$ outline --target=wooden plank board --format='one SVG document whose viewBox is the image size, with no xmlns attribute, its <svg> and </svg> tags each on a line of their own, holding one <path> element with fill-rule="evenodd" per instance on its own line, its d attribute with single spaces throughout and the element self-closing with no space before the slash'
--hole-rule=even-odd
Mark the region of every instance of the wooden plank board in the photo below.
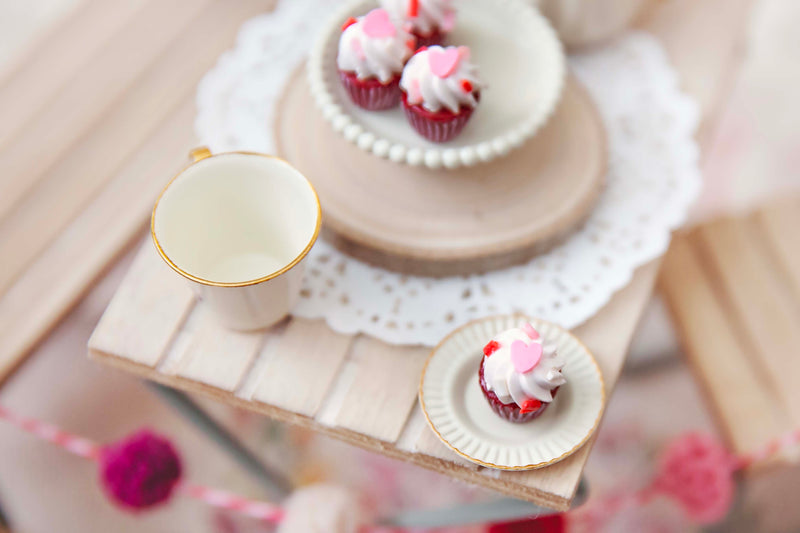
<svg viewBox="0 0 800 533">
<path fill-rule="evenodd" d="M 76 71 L 84 67 L 119 30 L 144 3 L 124 0 L 90 0 L 79 6 L 71 13 L 65 16 L 32 50 L 21 57 L 16 68 L 9 72 L 0 85 L 0 115 L 3 119 L 0 123 L 0 150 L 36 115 L 40 112 L 75 75 Z"/>
<path fill-rule="evenodd" d="M 723 430 L 735 450 L 740 453 L 751 451 L 792 427 L 787 413 L 759 372 L 759 359 L 752 356 L 755 350 L 739 332 L 726 308 L 725 296 L 714 290 L 712 275 L 693 245 L 695 239 L 685 234 L 674 239 L 666 258 L 660 281 L 660 286 L 680 334 L 688 359 L 704 388 Z"/>
<path fill-rule="evenodd" d="M 115 175 L 109 184 L 98 196 L 48 247 L 23 273 L 9 290 L 0 297 L 0 334 L 4 340 L 0 347 L 0 384 L 35 343 L 70 307 L 81 295 L 85 289 L 103 270 L 106 264 L 126 247 L 141 231 L 152 206 L 152 200 L 163 186 L 162 174 L 174 174 L 185 164 L 187 152 L 194 143 L 194 137 L 190 129 L 194 114 L 194 106 L 187 101 L 141 149 L 121 172 Z"/>
<path fill-rule="evenodd" d="M 399 437 L 417 397 L 419 377 L 430 349 L 392 346 L 376 339 L 359 336 L 354 343 L 351 357 L 357 368 L 355 375 L 346 394 L 336 417 L 336 425 L 381 441 L 395 442 Z"/>
<path fill-rule="evenodd" d="M 0 290 L 0 333 L 4 340 L 0 345 L 0 385 L 30 349 L 77 300 L 111 260 L 124 249 L 140 231 L 148 218 L 154 199 L 166 181 L 188 162 L 188 151 L 197 144 L 191 128 L 194 118 L 193 87 L 203 72 L 215 61 L 218 53 L 232 43 L 241 21 L 269 7 L 259 0 L 246 0 L 229 7 L 223 0 L 216 0 L 196 20 L 190 31 L 185 32 L 174 42 L 177 51 L 160 58 L 125 94 L 144 107 L 125 106 L 126 113 L 109 113 L 118 120 L 102 119 L 80 143 L 83 157 L 71 156 L 70 171 L 58 169 L 51 177 L 73 184 L 60 198 L 54 189 L 42 189 L 42 197 L 62 208 L 60 225 L 44 210 L 29 231 L 15 233 L 30 239 L 21 250 L 30 260 L 4 294 Z M 142 109 L 149 109 L 153 119 L 151 132 L 128 124 L 137 122 Z M 0 278 L 11 279 L 9 260 L 0 271 Z M 59 204 L 61 200 L 70 205 L 70 216 L 63 216 L 67 209 Z M 121 137 L 131 142 L 119 145 Z M 89 189 L 98 189 L 98 193 L 89 193 Z"/>
<path fill-rule="evenodd" d="M 109 108 L 123 96 L 125 91 L 166 48 L 173 39 L 182 31 L 210 0 L 149 0 L 143 9 L 137 12 L 92 61 L 76 71 L 72 79 L 11 141 L 0 154 L 0 222 L 14 212 L 24 212 L 26 207 L 18 202 L 34 188 L 44 174 L 69 152 L 71 146 L 95 124 Z M 83 163 L 100 160 L 96 155 Z"/>
<path fill-rule="evenodd" d="M 7 288 L 25 267 L 54 237 L 62 226 L 76 216 L 124 161 L 144 142 L 171 111 L 182 102 L 190 100 L 197 81 L 214 62 L 214 54 L 230 41 L 241 20 L 253 12 L 258 4 L 253 0 L 238 2 L 233 6 L 218 0 L 193 19 L 187 20 L 188 27 L 174 41 L 168 33 L 160 41 L 161 49 L 153 46 L 151 52 L 155 61 L 140 78 L 127 88 L 125 98 L 111 109 L 60 161 L 56 167 L 46 172 L 37 185 L 15 208 L 0 225 L 0 255 L 8 258 L 0 275 L 0 292 Z M 28 168 L 29 176 L 38 176 L 36 170 Z M 16 231 L 21 227 L 27 228 L 25 232 Z M 91 93 L 83 98 L 90 99 Z"/>
<path fill-rule="evenodd" d="M 254 401 L 272 405 L 307 416 L 314 416 L 319 410 L 321 405 L 350 349 L 353 337 L 333 332 L 322 320 L 313 321 L 299 318 L 293 318 L 268 357 L 252 397 Z"/>
<path fill-rule="evenodd" d="M 764 372 L 781 400 L 795 426 L 800 425 L 800 390 L 797 386 L 796 378 L 800 373 L 800 360 L 797 356 L 797 348 L 800 344 L 800 307 L 792 297 L 793 293 L 787 292 L 763 246 L 763 237 L 751 219 L 727 219 L 710 223 L 699 230 L 698 235 L 702 248 L 708 256 L 711 271 L 721 284 L 728 301 L 736 330 L 746 336 L 753 351 L 750 357 L 758 357 L 758 368 Z"/>
<path fill-rule="evenodd" d="M 187 342 L 176 343 L 175 349 L 177 353 L 169 358 L 169 364 L 161 364 L 159 371 L 168 374 L 174 374 L 227 391 L 234 391 L 249 368 L 259 349 L 265 341 L 263 333 L 234 332 L 225 330 L 211 310 L 205 306 L 196 306 L 186 322 L 181 334 L 185 337 Z"/>
<path fill-rule="evenodd" d="M 567 509 L 592 446 L 585 446 L 572 457 L 552 467 L 524 473 L 491 471 L 461 460 L 442 446 L 424 423 L 416 398 L 419 374 L 429 349 L 392 346 L 360 335 L 354 339 L 332 332 L 319 321 L 293 320 L 285 328 L 263 333 L 263 340 L 222 337 L 204 336 L 212 327 L 201 318 L 202 302 L 185 325 L 178 328 L 172 342 L 162 341 L 162 356 L 153 354 L 144 362 L 119 355 L 113 344 L 119 333 L 109 334 L 101 348 L 103 321 L 89 344 L 92 357 L 162 383 L 193 392 L 295 424 L 474 483 L 560 509 Z M 636 321 L 646 301 L 658 266 L 656 261 L 639 270 L 632 283 L 612 300 L 605 311 L 578 329 L 596 353 L 610 389 L 614 386 Z M 138 270 L 155 271 L 161 262 L 148 243 L 144 245 L 140 258 L 122 284 L 110 307 L 129 310 L 126 316 L 118 316 L 117 329 L 129 335 L 140 327 L 138 301 L 145 292 L 163 292 L 163 288 L 140 283 Z M 235 357 L 230 372 L 222 366 L 229 362 L 231 351 L 237 344 L 245 354 Z M 304 380 L 310 377 L 318 387 L 288 380 L 285 370 Z M 253 354 L 263 343 L 267 345 L 253 364 Z M 172 274 L 171 279 L 176 286 L 184 286 L 183 280 Z M 319 362 L 326 366 L 321 373 L 310 369 Z M 179 313 L 173 309 L 171 321 L 179 323 Z M 288 394 L 289 401 L 281 404 L 282 394 Z M 281 378 L 287 382 L 271 390 Z M 218 343 L 208 349 L 201 348 L 208 343 Z M 220 350 L 220 341 L 230 348 Z"/>
<path fill-rule="evenodd" d="M 124 283 L 120 287 L 117 294 L 104 313 L 89 342 L 95 349 L 113 352 L 119 357 L 153 369 L 164 355 L 195 301 L 194 295 L 187 284 L 175 283 L 174 274 L 166 265 L 154 260 L 155 250 L 150 242 L 146 242 L 139 252 Z M 134 305 L 142 314 L 136 328 L 130 321 L 130 310 Z"/>
<path fill-rule="evenodd" d="M 756 220 L 762 227 L 771 248 L 775 253 L 776 261 L 780 263 L 786 279 L 794 291 L 796 298 L 800 301 L 800 237 L 797 232 L 800 227 L 800 198 L 793 197 L 787 200 L 781 201 L 774 205 L 769 206 L 756 214 Z"/>
</svg>

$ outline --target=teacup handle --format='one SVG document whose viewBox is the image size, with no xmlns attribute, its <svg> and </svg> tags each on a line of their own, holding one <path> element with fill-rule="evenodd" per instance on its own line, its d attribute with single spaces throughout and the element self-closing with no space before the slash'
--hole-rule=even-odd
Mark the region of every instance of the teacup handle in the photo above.
<svg viewBox="0 0 800 533">
<path fill-rule="evenodd" d="M 204 146 L 193 149 L 190 153 L 190 157 L 193 162 L 197 162 L 212 156 L 212 154 L 209 148 Z"/>
</svg>

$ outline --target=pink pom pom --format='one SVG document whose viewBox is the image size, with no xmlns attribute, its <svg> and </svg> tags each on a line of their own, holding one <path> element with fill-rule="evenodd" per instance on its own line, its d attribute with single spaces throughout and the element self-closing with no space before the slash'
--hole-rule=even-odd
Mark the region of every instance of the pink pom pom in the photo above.
<svg viewBox="0 0 800 533">
<path fill-rule="evenodd" d="M 166 439 L 147 430 L 143 430 L 117 443 L 104 448 L 100 461 L 101 482 L 112 499 L 122 506 L 134 509 L 146 508 L 167 501 L 181 476 L 181 461 L 173 446 Z"/>
<path fill-rule="evenodd" d="M 690 518 L 701 524 L 708 524 L 720 520 L 727 514 L 732 502 L 735 488 L 733 479 L 734 463 L 733 457 L 723 446 L 710 436 L 693 433 L 680 437 L 671 443 L 663 453 L 654 487 L 656 491 L 673 497 L 679 502 Z"/>
</svg>

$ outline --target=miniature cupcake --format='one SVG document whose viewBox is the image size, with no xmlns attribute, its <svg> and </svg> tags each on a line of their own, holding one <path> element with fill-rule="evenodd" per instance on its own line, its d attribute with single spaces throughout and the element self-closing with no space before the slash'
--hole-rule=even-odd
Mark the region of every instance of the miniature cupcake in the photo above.
<svg viewBox="0 0 800 533">
<path fill-rule="evenodd" d="M 340 37 L 337 61 L 340 79 L 354 103 L 365 109 L 372 110 L 388 109 L 398 105 L 400 98 L 399 83 L 404 65 L 416 47 L 415 38 L 409 33 L 396 27 L 384 9 L 374 9 L 362 17 L 347 19 Z"/>
<path fill-rule="evenodd" d="M 521 327 L 505 331 L 494 337 L 484 348 L 479 373 L 479 380 L 481 388 L 492 409 L 501 417 L 512 422 L 527 422 L 541 415 L 553 400 L 560 386 L 566 382 L 562 372 L 564 363 L 557 353 L 554 345 L 544 343 L 539 334 L 531 325 L 526 323 Z"/>
<path fill-rule="evenodd" d="M 452 6 L 452 0 L 380 0 L 380 5 L 388 12 L 391 17 L 417 38 L 418 46 L 429 46 L 442 44 L 447 33 L 451 31 L 455 24 L 455 10 Z"/>
<path fill-rule="evenodd" d="M 408 120 L 418 133 L 427 139 L 436 142 L 446 142 L 457 136 L 463 129 L 478 103 L 482 84 L 477 74 L 477 68 L 469 61 L 470 53 L 466 46 L 448 47 L 433 46 L 428 48 L 421 48 L 412 57 L 404 68 L 400 84 L 403 106 Z"/>
</svg>

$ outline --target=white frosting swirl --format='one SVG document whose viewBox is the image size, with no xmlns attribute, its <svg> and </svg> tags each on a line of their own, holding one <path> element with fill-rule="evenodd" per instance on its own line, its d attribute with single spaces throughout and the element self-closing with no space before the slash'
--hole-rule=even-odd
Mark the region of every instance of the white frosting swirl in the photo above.
<svg viewBox="0 0 800 533">
<path fill-rule="evenodd" d="M 412 11 L 411 5 L 414 0 L 379 0 L 380 6 L 386 10 L 394 20 L 401 24 L 405 24 L 407 28 L 419 35 L 427 37 L 437 30 L 447 33 L 452 29 L 455 19 L 455 10 L 452 6 L 452 0 L 418 0 L 416 16 L 411 16 Z"/>
<path fill-rule="evenodd" d="M 355 73 L 357 78 L 361 80 L 375 78 L 386 84 L 395 76 L 400 74 L 406 61 L 413 52 L 414 44 L 414 37 L 409 33 L 399 28 L 395 27 L 392 35 L 381 37 L 371 37 L 364 30 L 366 16 L 356 18 L 356 22 L 345 28 L 340 37 L 337 59 L 338 68 L 343 71 Z"/>
<path fill-rule="evenodd" d="M 503 332 L 493 338 L 500 345 L 490 356 L 484 356 L 484 376 L 487 388 L 495 393 L 500 401 L 507 404 L 513 402 L 522 407 L 526 400 L 535 399 L 547 404 L 553 400 L 552 391 L 567 382 L 562 373 L 564 361 L 557 353 L 556 347 L 551 344 L 543 344 L 541 358 L 532 370 L 522 373 L 516 370 L 511 358 L 511 344 L 519 339 L 529 346 L 531 342 L 542 344 L 542 338 L 532 339 L 520 328 L 514 328 Z"/>
<path fill-rule="evenodd" d="M 477 67 L 469 61 L 469 50 L 465 47 L 450 47 L 432 46 L 418 52 L 409 60 L 404 69 L 400 84 L 401 89 L 406 93 L 408 103 L 414 105 L 421 105 L 430 112 L 437 112 L 444 107 L 454 113 L 458 113 L 461 106 L 475 107 L 478 101 L 476 96 L 484 85 L 478 76 Z M 437 76 L 431 69 L 430 55 L 443 53 L 447 50 L 460 50 L 461 57 L 453 70 L 445 77 Z M 471 89 L 466 91 L 465 86 Z"/>
</svg>

